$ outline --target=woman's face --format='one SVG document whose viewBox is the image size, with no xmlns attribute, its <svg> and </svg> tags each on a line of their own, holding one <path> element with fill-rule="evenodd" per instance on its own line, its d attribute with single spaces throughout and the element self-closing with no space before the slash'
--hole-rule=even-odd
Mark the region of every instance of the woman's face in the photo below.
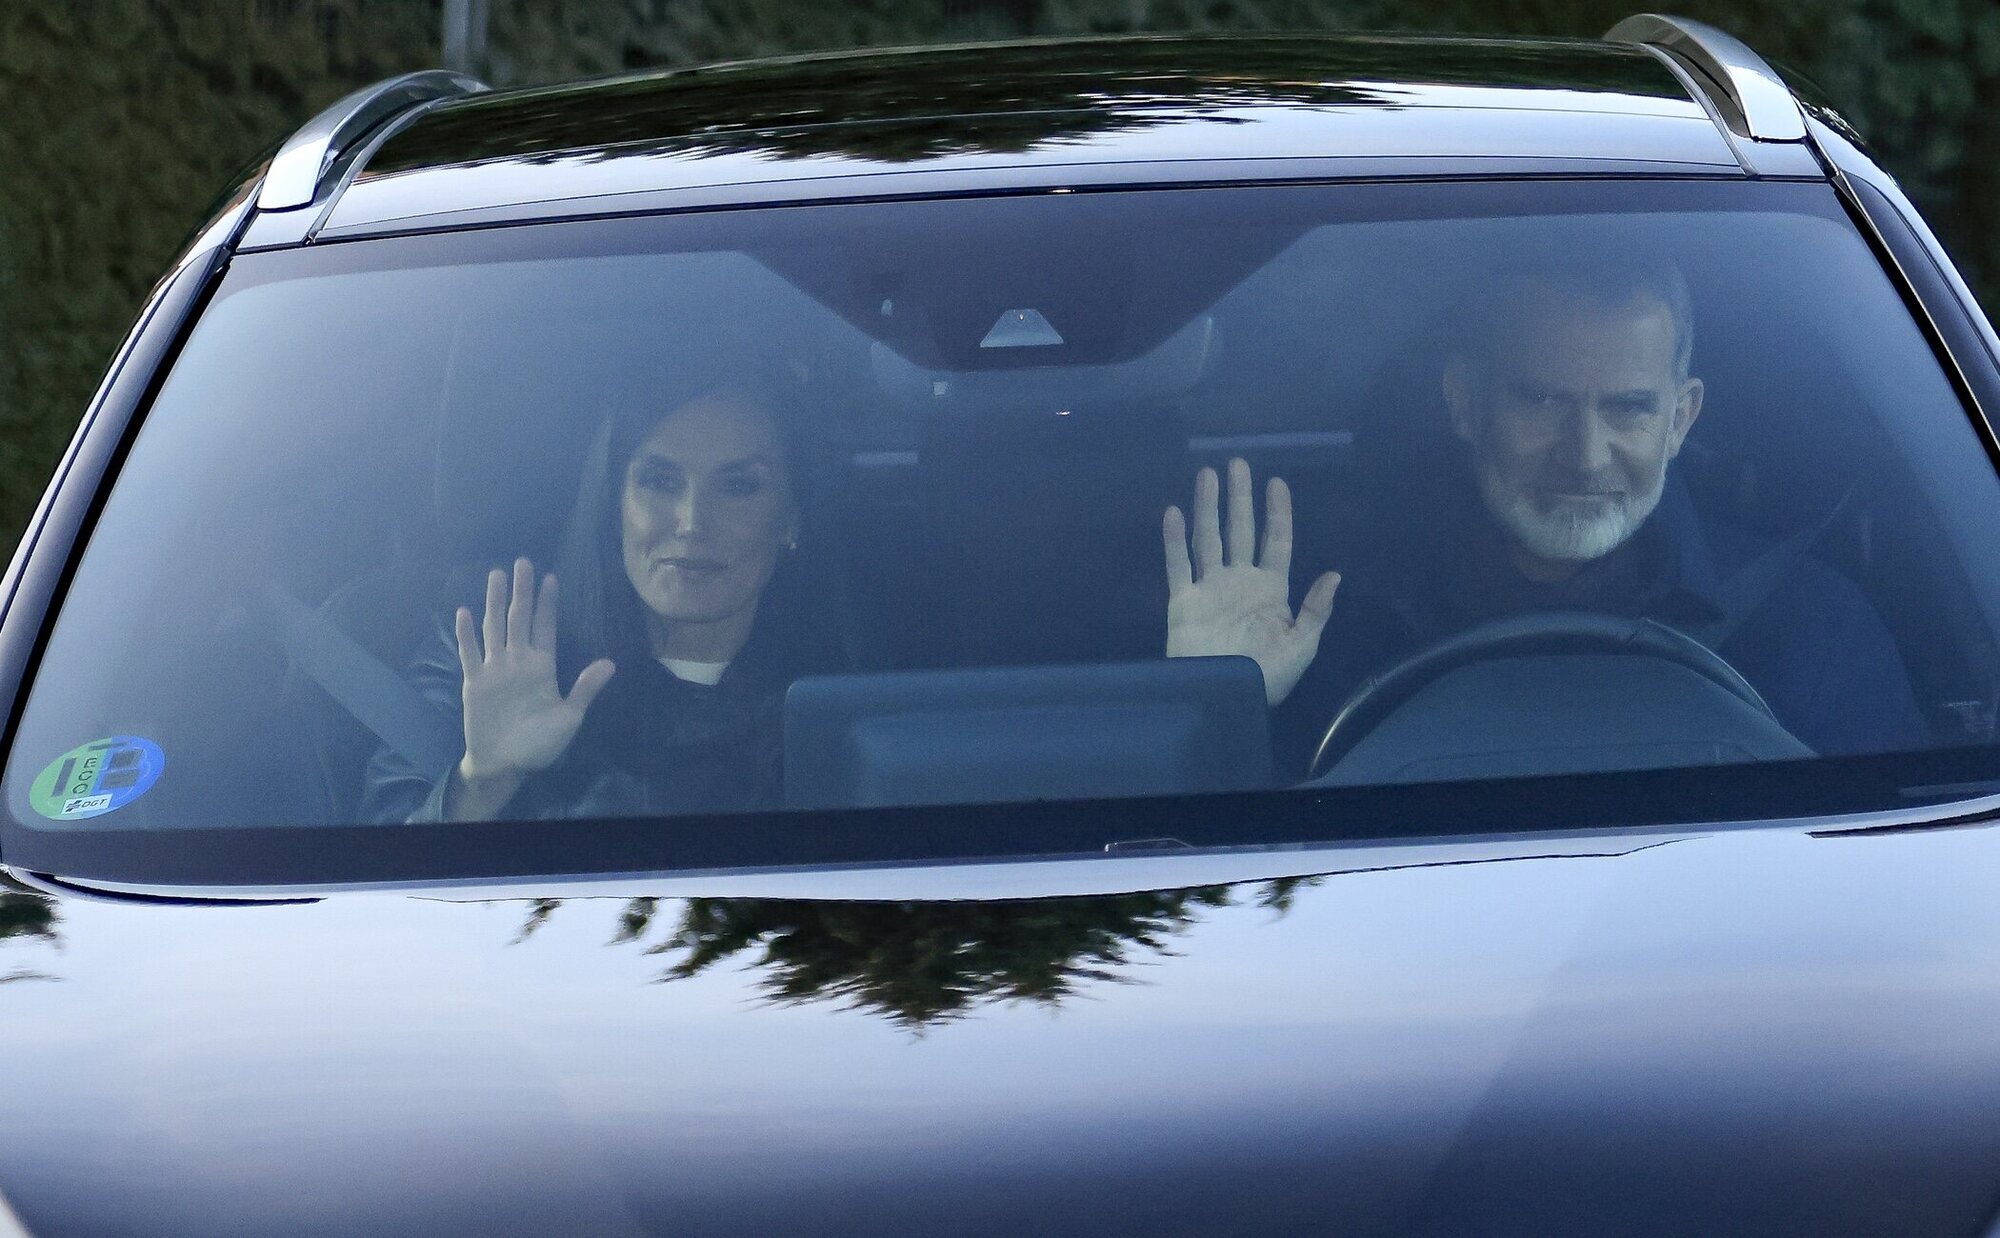
<svg viewBox="0 0 2000 1238">
<path fill-rule="evenodd" d="M 625 471 L 621 505 L 622 551 L 626 572 L 646 607 L 657 619 L 679 624 L 748 623 L 784 549 L 796 539 L 798 516 L 776 427 L 770 414 L 738 397 L 723 395 L 695 400 L 666 415 L 641 442 Z"/>
</svg>

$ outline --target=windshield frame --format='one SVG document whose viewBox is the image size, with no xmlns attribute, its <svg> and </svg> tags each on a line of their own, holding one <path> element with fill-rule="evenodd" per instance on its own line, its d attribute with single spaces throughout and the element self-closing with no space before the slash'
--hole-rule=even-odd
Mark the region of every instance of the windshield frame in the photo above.
<svg viewBox="0 0 2000 1238">
<path fill-rule="evenodd" d="M 1331 789 L 1304 787 L 1212 795 L 1009 803 L 500 822 L 187 829 L 77 833 L 12 831 L 7 865 L 72 881 L 137 892 L 300 892 L 346 888 L 421 888 L 655 877 L 702 879 L 753 874 L 845 873 L 1079 861 L 1113 862 L 1260 854 L 1275 858 L 1348 849 L 1543 840 L 1640 839 L 1779 828 L 1817 834 L 1976 825 L 2000 815 L 2000 747 L 1980 747 L 1754 764 Z M 1255 821 L 1254 839 L 1231 833 L 1244 821 Z"/>
</svg>

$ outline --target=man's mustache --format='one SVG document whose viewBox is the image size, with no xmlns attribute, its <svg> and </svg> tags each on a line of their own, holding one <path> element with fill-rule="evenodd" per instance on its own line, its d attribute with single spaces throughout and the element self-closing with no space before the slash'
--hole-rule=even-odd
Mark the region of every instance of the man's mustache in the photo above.
<svg viewBox="0 0 2000 1238">
<path fill-rule="evenodd" d="M 1617 481 L 1602 479 L 1589 479 L 1566 476 L 1538 478 L 1532 481 L 1528 488 L 1537 494 L 1590 497 L 1624 497 L 1629 493 L 1628 487 Z"/>
</svg>

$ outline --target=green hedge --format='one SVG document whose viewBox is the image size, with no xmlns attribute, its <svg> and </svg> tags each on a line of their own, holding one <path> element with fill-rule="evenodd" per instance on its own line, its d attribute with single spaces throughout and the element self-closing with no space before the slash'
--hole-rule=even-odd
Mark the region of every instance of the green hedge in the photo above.
<svg viewBox="0 0 2000 1238">
<path fill-rule="evenodd" d="M 118 340 L 148 289 L 230 174 L 333 98 L 371 80 L 437 61 L 438 0 L 10 0 L 0 6 L 0 485 L 0 545 L 11 545 Z M 1019 35 L 1148 30 L 1402 29 L 1594 36 L 1642 4 L 1580 0 L 864 0 L 494 0 L 488 78 L 516 84 L 771 52 Z M 1816 81 L 1870 138 L 1946 239 L 1990 304 L 2000 288 L 2000 8 L 1986 0 L 1833 0 L 1807 5 L 1741 0 L 1683 0 L 1671 9 L 1719 24 Z"/>
<path fill-rule="evenodd" d="M 438 20 L 421 5 L 402 3 L 282 6 L 251 0 L 189 4 L 118 0 L 8 0 L 0 5 L 0 280 L 0 544 L 11 547 L 118 342 L 148 291 L 233 173 L 328 101 L 362 83 L 431 59 Z"/>
</svg>

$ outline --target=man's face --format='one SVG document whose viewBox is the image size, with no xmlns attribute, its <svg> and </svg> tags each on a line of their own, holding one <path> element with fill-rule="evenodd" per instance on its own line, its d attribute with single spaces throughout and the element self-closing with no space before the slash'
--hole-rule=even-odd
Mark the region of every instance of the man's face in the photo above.
<svg viewBox="0 0 2000 1238">
<path fill-rule="evenodd" d="M 1455 431 L 1473 450 L 1480 487 L 1487 506 L 1515 543 L 1518 567 L 1537 579 L 1559 579 L 1622 544 L 1652 512 L 1661 498 L 1667 468 L 1699 412 L 1703 390 L 1699 380 L 1676 377 L 1674 321 L 1665 305 L 1651 295 L 1635 294 L 1623 303 L 1601 304 L 1559 289 L 1529 284 L 1509 304 L 1509 317 L 1491 334 L 1492 354 L 1483 364 L 1467 357 L 1453 360 L 1444 379 Z"/>
</svg>

